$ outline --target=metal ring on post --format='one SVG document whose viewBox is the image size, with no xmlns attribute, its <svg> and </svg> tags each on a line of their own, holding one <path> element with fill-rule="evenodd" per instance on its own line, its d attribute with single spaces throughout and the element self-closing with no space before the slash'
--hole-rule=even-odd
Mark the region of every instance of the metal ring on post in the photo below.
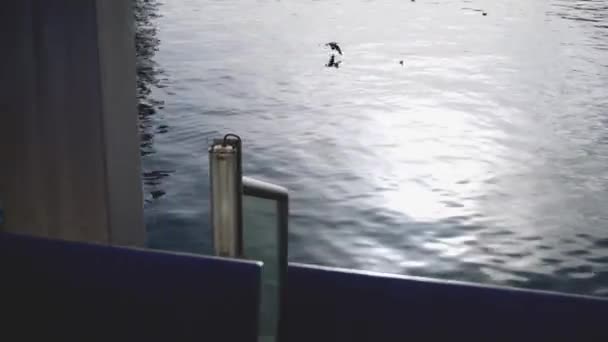
<svg viewBox="0 0 608 342">
<path fill-rule="evenodd" d="M 223 144 L 224 146 L 228 144 L 228 138 L 231 137 L 235 138 L 240 148 L 241 143 L 241 139 L 238 135 L 231 133 L 227 133 L 223 138 Z"/>
</svg>

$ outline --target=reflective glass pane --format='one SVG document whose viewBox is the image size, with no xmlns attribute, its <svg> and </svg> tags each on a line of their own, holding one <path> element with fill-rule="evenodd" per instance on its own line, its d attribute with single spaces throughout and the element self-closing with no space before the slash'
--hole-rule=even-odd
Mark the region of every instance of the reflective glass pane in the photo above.
<svg viewBox="0 0 608 342">
<path fill-rule="evenodd" d="M 278 216 L 278 206 L 277 201 L 249 196 L 243 196 L 243 254 L 248 259 L 264 261 L 262 273 L 262 292 L 260 326 L 260 341 L 274 341 L 277 330 L 279 295 L 279 259 Z"/>
</svg>

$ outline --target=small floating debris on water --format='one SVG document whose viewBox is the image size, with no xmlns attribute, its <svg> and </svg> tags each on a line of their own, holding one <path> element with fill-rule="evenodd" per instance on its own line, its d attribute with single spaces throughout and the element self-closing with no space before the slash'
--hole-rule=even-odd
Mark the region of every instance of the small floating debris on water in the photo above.
<svg viewBox="0 0 608 342">
<path fill-rule="evenodd" d="M 478 12 L 482 12 L 480 13 L 484 16 L 487 16 L 488 13 L 482 9 L 481 9 L 466 7 L 461 8 L 464 10 L 468 10 Z"/>
<path fill-rule="evenodd" d="M 335 56 L 336 55 L 332 54 L 328 62 L 325 66 L 328 67 L 332 67 L 339 68 L 339 66 L 342 61 L 335 61 Z"/>
<path fill-rule="evenodd" d="M 331 49 L 336 51 L 341 55 L 342 55 L 342 51 L 337 42 L 328 42 L 330 43 L 326 43 L 325 45 L 330 47 Z"/>
</svg>

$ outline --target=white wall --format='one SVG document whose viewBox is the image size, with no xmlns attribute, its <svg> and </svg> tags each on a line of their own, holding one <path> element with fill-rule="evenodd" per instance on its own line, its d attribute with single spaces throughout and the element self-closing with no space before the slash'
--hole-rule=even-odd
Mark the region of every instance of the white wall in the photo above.
<svg viewBox="0 0 608 342">
<path fill-rule="evenodd" d="M 1 230 L 70 239 L 126 245 L 143 245 L 145 237 L 143 217 L 136 107 L 134 35 L 130 0 L 4 0 L 0 13 L 0 37 L 4 47 L 0 52 L 0 199 L 4 206 L 5 220 Z"/>
</svg>

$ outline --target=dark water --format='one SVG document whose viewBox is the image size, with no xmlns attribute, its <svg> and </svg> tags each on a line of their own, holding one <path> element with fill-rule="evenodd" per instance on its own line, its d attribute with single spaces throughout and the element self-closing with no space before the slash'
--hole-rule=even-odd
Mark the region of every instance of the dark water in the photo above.
<svg viewBox="0 0 608 342">
<path fill-rule="evenodd" d="M 209 253 L 207 146 L 210 139 L 230 131 L 244 138 L 246 174 L 288 187 L 292 197 L 290 260 L 371 270 L 608 296 L 608 1 L 536 0 L 494 1 L 474 0 L 415 1 L 246 1 L 176 0 L 163 3 L 139 1 L 138 35 L 140 114 L 146 197 L 145 208 L 149 247 Z M 324 67 L 330 53 L 322 43 L 338 40 L 344 52 L 340 69 Z"/>
</svg>

